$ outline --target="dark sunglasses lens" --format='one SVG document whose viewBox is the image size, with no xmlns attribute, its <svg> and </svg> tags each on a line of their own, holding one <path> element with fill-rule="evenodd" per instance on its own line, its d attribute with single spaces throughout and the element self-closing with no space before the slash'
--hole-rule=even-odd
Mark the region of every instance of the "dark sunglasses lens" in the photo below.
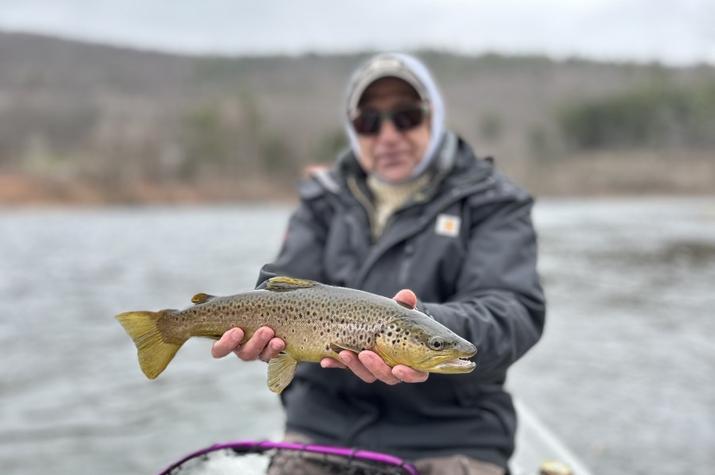
<svg viewBox="0 0 715 475">
<path fill-rule="evenodd" d="M 357 133 L 363 135 L 372 135 L 378 133 L 380 128 L 381 118 L 379 112 L 367 110 L 360 113 L 352 122 L 354 128 Z"/>
<path fill-rule="evenodd" d="M 395 128 L 400 131 L 405 131 L 414 128 L 422 123 L 424 116 L 424 112 L 422 108 L 418 107 L 411 107 L 409 108 L 401 109 L 393 112 L 392 119 Z"/>
<path fill-rule="evenodd" d="M 414 128 L 421 124 L 425 117 L 425 112 L 423 108 L 418 106 L 411 106 L 400 108 L 393 111 L 382 113 L 375 110 L 364 110 L 351 122 L 356 132 L 361 135 L 375 135 L 379 133 L 382 124 L 383 116 L 389 117 L 397 131 L 406 131 Z"/>
</svg>

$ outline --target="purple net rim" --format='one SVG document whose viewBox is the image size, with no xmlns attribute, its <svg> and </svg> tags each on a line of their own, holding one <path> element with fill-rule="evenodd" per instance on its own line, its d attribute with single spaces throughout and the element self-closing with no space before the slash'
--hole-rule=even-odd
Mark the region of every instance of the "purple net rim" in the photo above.
<svg viewBox="0 0 715 475">
<path fill-rule="evenodd" d="M 420 475 L 413 465 L 397 457 L 377 452 L 342 447 L 284 442 L 260 441 L 230 441 L 223 443 L 218 443 L 191 453 L 161 471 L 158 475 L 167 475 L 173 470 L 189 460 L 216 451 L 231 449 L 248 452 L 253 451 L 258 453 L 273 449 L 279 449 L 318 454 L 332 455 L 355 459 L 371 461 L 402 468 L 410 475 Z"/>
</svg>

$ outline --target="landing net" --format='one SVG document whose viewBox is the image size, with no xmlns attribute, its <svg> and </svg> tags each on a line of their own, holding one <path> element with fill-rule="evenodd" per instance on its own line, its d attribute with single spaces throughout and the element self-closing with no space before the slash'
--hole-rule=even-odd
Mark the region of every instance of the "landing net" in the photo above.
<svg viewBox="0 0 715 475">
<path fill-rule="evenodd" d="M 280 442 L 235 441 L 215 445 L 192 453 L 163 470 L 159 475 L 391 475 L 419 475 L 414 466 L 397 457 L 381 453 L 340 447 Z"/>
</svg>

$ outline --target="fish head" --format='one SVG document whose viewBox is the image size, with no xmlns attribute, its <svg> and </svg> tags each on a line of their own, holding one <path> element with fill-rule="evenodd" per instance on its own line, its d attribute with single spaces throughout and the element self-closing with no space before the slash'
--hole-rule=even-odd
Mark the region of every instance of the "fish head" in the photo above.
<svg viewBox="0 0 715 475">
<path fill-rule="evenodd" d="M 407 310 L 389 320 L 381 329 L 375 339 L 375 351 L 391 366 L 402 364 L 421 371 L 436 373 L 469 373 L 475 368 L 476 364 L 468 359 L 476 354 L 477 348 L 473 344 L 461 337 L 427 315 L 417 310 Z"/>
</svg>

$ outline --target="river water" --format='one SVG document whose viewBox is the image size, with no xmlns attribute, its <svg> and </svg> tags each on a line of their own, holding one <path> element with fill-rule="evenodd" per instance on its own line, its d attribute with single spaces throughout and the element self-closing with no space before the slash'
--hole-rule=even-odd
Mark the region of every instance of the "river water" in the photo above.
<svg viewBox="0 0 715 475">
<path fill-rule="evenodd" d="M 259 266 L 272 258 L 279 246 L 290 209 L 282 206 L 228 206 L 224 207 L 124 208 L 65 210 L 0 210 L 0 472 L 21 474 L 152 473 L 186 453 L 222 440 L 271 438 L 280 432 L 282 417 L 277 398 L 265 388 L 265 364 L 211 359 L 209 340 L 190 340 L 158 380 L 147 381 L 137 366 L 134 346 L 112 316 L 124 310 L 187 306 L 194 292 L 228 294 L 253 287 Z M 662 474 L 713 473 L 715 461 L 715 198 L 645 198 L 635 199 L 539 201 L 534 213 L 541 246 L 540 265 L 549 302 L 549 320 L 543 340 L 511 371 L 509 386 L 596 473 Z"/>
</svg>

